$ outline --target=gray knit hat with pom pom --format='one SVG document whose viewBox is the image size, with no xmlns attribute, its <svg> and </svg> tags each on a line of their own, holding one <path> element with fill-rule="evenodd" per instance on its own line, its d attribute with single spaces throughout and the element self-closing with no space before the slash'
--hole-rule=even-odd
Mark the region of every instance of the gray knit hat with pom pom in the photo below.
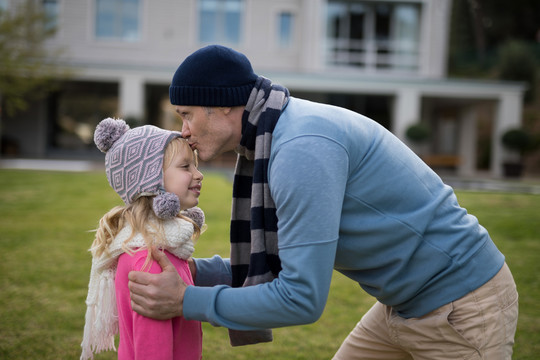
<svg viewBox="0 0 540 360">
<path fill-rule="evenodd" d="M 106 153 L 105 158 L 106 175 L 110 185 L 120 196 L 125 204 L 129 205 L 138 198 L 142 196 L 155 196 L 153 203 L 153 210 L 159 218 L 166 219 L 175 217 L 180 211 L 180 200 L 176 195 L 165 191 L 163 181 L 163 160 L 165 149 L 169 142 L 175 138 L 181 137 L 181 133 L 162 129 L 151 125 L 147 125 L 131 129 L 124 120 L 108 118 L 103 120 L 97 125 L 94 135 L 94 141 L 99 150 Z"/>
</svg>

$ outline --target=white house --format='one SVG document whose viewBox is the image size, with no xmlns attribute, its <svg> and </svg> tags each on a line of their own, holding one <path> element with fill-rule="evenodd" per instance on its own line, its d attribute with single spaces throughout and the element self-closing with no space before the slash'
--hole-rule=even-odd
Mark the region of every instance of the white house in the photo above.
<svg viewBox="0 0 540 360">
<path fill-rule="evenodd" d="M 249 57 L 256 72 L 288 87 L 292 95 L 343 106 L 364 114 L 381 123 L 406 142 L 405 133 L 409 126 L 421 121 L 430 125 L 433 135 L 429 144 L 417 149 L 431 166 L 450 166 L 460 175 L 474 175 L 482 162 L 478 144 L 486 132 L 490 139 L 488 169 L 492 176 L 500 176 L 505 153 L 499 140 L 504 129 L 520 125 L 524 86 L 517 83 L 453 80 L 446 77 L 446 68 L 451 0 L 97 0 L 41 0 L 46 10 L 54 17 L 59 32 L 46 46 L 64 48 L 64 64 L 74 70 L 73 77 L 63 82 L 61 88 L 33 106 L 15 121 L 3 120 L 2 134 L 17 144 L 18 156 L 50 158 L 91 156 L 97 152 L 92 142 L 92 130 L 102 118 L 112 116 L 128 118 L 137 123 L 150 123 L 169 128 L 179 126 L 168 100 L 168 86 L 176 68 L 187 55 L 206 44 L 217 43 L 235 48 Z M 3 7 L 12 5 L 17 0 L 2 0 Z"/>
</svg>

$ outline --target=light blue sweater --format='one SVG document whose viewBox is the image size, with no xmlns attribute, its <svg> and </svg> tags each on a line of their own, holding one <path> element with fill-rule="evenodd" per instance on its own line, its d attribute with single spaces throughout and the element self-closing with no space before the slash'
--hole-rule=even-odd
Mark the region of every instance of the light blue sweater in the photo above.
<svg viewBox="0 0 540 360">
<path fill-rule="evenodd" d="M 274 130 L 269 170 L 269 187 L 277 208 L 279 251 L 282 267 L 279 277 L 270 283 L 239 289 L 217 284 L 231 283 L 229 261 L 217 256 L 210 259 L 197 259 L 197 286 L 187 287 L 184 300 L 184 316 L 188 319 L 207 321 L 213 324 L 241 330 L 287 326 L 314 322 L 320 317 L 326 304 L 333 268 L 356 282 L 367 292 L 384 304 L 391 306 L 404 318 L 419 317 L 474 290 L 492 278 L 502 267 L 504 258 L 477 219 L 459 206 L 453 190 L 396 137 L 374 121 L 348 110 L 298 99 L 292 97 Z"/>
</svg>

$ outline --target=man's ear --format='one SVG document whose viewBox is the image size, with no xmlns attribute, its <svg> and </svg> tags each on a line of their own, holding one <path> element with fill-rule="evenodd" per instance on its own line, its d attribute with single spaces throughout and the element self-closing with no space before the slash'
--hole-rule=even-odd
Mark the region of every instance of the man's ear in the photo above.
<svg viewBox="0 0 540 360">
<path fill-rule="evenodd" d="M 221 109 L 225 115 L 227 115 L 232 111 L 232 107 L 221 107 Z"/>
</svg>

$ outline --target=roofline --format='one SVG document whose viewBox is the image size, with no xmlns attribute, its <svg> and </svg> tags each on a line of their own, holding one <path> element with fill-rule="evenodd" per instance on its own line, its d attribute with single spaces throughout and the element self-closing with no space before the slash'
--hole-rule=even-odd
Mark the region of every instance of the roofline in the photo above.
<svg viewBox="0 0 540 360">
<path fill-rule="evenodd" d="M 488 99 L 499 98 L 502 93 L 517 93 L 520 97 L 527 89 L 526 83 L 520 82 L 497 80 L 450 78 L 440 79 L 414 76 L 403 74 L 390 75 L 362 74 L 356 72 L 293 72 L 257 71 L 257 73 L 293 90 L 299 91 L 361 94 L 394 95 L 403 91 L 416 91 L 425 96 L 431 95 L 445 97 L 473 98 Z M 176 68 L 171 66 L 149 66 L 143 65 L 80 63 L 64 64 L 74 71 L 73 79 L 82 80 L 116 81 L 130 74 L 135 74 L 143 78 L 145 82 L 168 85 Z"/>
</svg>

